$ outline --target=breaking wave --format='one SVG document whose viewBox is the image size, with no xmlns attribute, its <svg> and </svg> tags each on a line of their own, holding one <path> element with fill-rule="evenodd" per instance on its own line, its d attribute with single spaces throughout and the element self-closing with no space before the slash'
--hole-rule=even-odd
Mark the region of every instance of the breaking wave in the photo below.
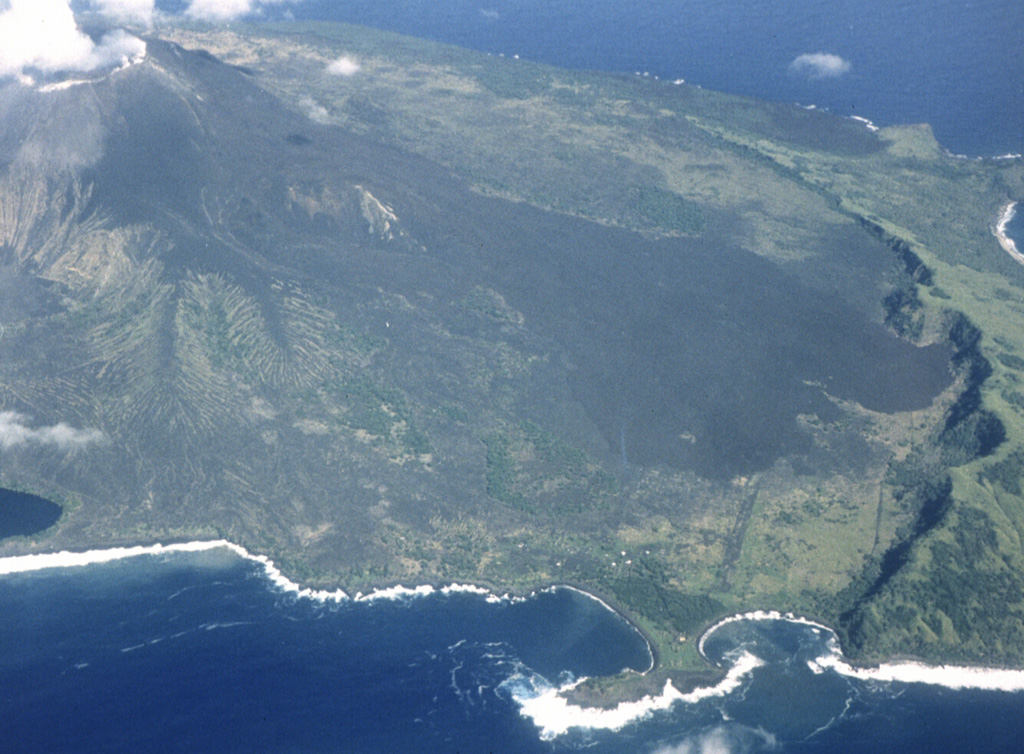
<svg viewBox="0 0 1024 754">
<path fill-rule="evenodd" d="M 612 708 L 585 707 L 569 703 L 563 693 L 574 688 L 586 679 L 577 679 L 560 686 L 554 686 L 536 674 L 516 674 L 502 685 L 519 706 L 521 714 L 538 726 L 542 740 L 550 740 L 563 735 L 574 729 L 617 731 L 631 724 L 648 718 L 656 712 L 667 710 L 677 703 L 695 704 L 707 699 L 727 696 L 739 688 L 754 669 L 765 663 L 749 652 L 739 651 L 734 658 L 727 674 L 719 683 L 713 686 L 698 688 L 688 693 L 679 692 L 668 679 L 660 695 L 647 695 L 637 701 L 623 702 Z"/>
<path fill-rule="evenodd" d="M 1012 692 L 1024 691 L 1024 670 L 948 665 L 931 665 L 914 661 L 884 663 L 874 667 L 857 667 L 846 661 L 837 634 L 828 626 L 800 616 L 772 611 L 757 611 L 728 617 L 715 624 L 700 637 L 698 648 L 703 656 L 706 640 L 720 628 L 729 624 L 743 621 L 758 622 L 773 621 L 804 625 L 828 634 L 819 655 L 806 661 L 808 667 L 815 675 L 831 671 L 848 678 L 885 683 L 924 684 L 939 686 L 955 690 L 972 689 Z"/>
<path fill-rule="evenodd" d="M 80 567 L 148 555 L 155 556 L 178 553 L 196 553 L 225 549 L 242 558 L 259 564 L 270 582 L 277 588 L 294 596 L 320 602 L 371 602 L 383 600 L 400 600 L 424 597 L 439 593 L 445 595 L 464 593 L 480 595 L 490 602 L 510 601 L 517 598 L 497 595 L 481 587 L 464 584 L 452 584 L 439 588 L 429 585 L 422 585 L 410 588 L 399 585 L 375 590 L 367 594 L 359 593 L 352 597 L 342 590 L 323 590 L 303 587 L 286 577 L 268 556 L 251 553 L 241 546 L 224 539 L 178 543 L 166 545 L 158 544 L 90 550 L 81 552 L 65 551 L 0 558 L 0 576 L 56 568 Z"/>
<path fill-rule="evenodd" d="M 759 669 L 779 663 L 781 657 L 762 640 L 783 624 L 807 628 L 809 633 L 799 633 L 803 649 L 797 661 L 814 677 L 840 677 L 872 687 L 891 684 L 928 684 L 953 689 L 975 689 L 1013 692 L 1024 691 L 1024 671 L 947 665 L 931 666 L 916 662 L 885 663 L 876 667 L 856 667 L 845 659 L 836 633 L 826 625 L 804 617 L 772 611 L 759 611 L 728 616 L 710 627 L 698 640 L 698 650 L 726 671 L 720 682 L 684 693 L 667 680 L 661 692 L 606 708 L 587 707 L 571 703 L 564 694 L 586 679 L 556 672 L 545 677 L 496 644 L 482 648 L 478 659 L 491 668 L 489 678 L 465 677 L 473 663 L 460 663 L 452 668 L 452 683 L 467 688 L 467 699 L 481 699 L 487 687 L 514 704 L 521 716 L 535 725 L 542 740 L 553 740 L 574 731 L 616 731 L 659 715 L 663 719 L 683 708 L 700 709 L 717 717 L 716 709 L 742 699 Z M 144 556 L 223 551 L 255 563 L 275 588 L 297 598 L 322 603 L 364 603 L 415 600 L 433 595 L 472 595 L 491 603 L 514 604 L 529 598 L 500 596 L 478 585 L 452 584 L 441 587 L 423 585 L 414 587 L 394 586 L 352 596 L 341 590 L 324 590 L 301 586 L 285 576 L 271 559 L 226 540 L 204 541 L 15 556 L 0 559 L 0 576 L 56 568 L 73 568 Z M 601 607 L 615 613 L 613 608 L 592 595 L 572 587 L 555 586 L 541 592 L 569 589 L 596 601 Z M 829 721 L 843 717 L 828 711 Z M 782 662 L 794 661 L 795 655 L 787 655 Z M 711 706 L 693 707 L 707 701 Z M 140 648 L 133 645 L 122 651 Z"/>
</svg>

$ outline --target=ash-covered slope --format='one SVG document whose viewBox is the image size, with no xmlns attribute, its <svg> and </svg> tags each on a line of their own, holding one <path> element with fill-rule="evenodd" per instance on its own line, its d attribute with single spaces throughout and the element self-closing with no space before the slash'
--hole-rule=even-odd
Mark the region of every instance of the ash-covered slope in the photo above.
<svg viewBox="0 0 1024 754">
<path fill-rule="evenodd" d="M 206 55 L 152 39 L 146 61 L 96 82 L 45 92 L 12 86 L 4 90 L 0 122 L 2 286 L 19 293 L 3 302 L 0 383 L 3 406 L 40 423 L 99 429 L 107 440 L 63 454 L 43 444 L 20 447 L 5 456 L 5 473 L 81 500 L 56 536 L 73 543 L 214 530 L 273 551 L 306 549 L 305 564 L 368 574 L 435 573 L 457 561 L 435 544 L 440 531 L 465 514 L 490 523 L 466 552 L 497 546 L 494 538 L 540 516 L 598 530 L 621 513 L 638 469 L 665 466 L 717 482 L 763 470 L 784 458 L 812 472 L 862 466 L 872 451 L 854 438 L 845 450 L 815 451 L 805 419 L 833 422 L 845 415 L 836 398 L 884 412 L 925 408 L 949 381 L 948 350 L 903 342 L 881 325 L 877 311 L 862 311 L 738 246 L 730 234 L 732 219 L 709 211 L 701 234 L 659 239 L 475 193 L 445 168 L 363 135 L 315 123 L 257 86 L 250 73 Z M 889 250 L 866 231 L 851 230 L 835 240 L 849 256 L 886 274 Z M 395 541 L 418 538 L 415 551 Z"/>
</svg>

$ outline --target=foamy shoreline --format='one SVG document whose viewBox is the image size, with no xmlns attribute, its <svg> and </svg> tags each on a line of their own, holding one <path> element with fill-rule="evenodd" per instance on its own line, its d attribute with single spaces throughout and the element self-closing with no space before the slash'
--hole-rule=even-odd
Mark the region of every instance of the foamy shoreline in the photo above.
<svg viewBox="0 0 1024 754">
<path fill-rule="evenodd" d="M 704 650 L 704 645 L 707 637 L 722 626 L 735 622 L 747 620 L 779 620 L 806 625 L 835 634 L 832 628 L 825 625 L 792 613 L 783 613 L 776 611 L 753 611 L 745 613 L 735 614 L 722 619 L 717 622 L 704 631 L 699 638 L 697 646 L 699 654 L 707 660 Z"/>
<path fill-rule="evenodd" d="M 268 556 L 252 553 L 236 543 L 221 539 L 170 544 L 141 545 L 76 552 L 72 551 L 0 557 L 0 576 L 51 569 L 81 567 L 148 555 L 156 556 L 177 553 L 197 553 L 224 549 L 242 558 L 259 564 L 271 584 L 285 592 L 318 602 L 370 602 L 462 593 L 478 595 L 490 603 L 519 601 L 527 598 L 506 594 L 500 596 L 478 585 L 454 583 L 438 588 L 428 584 L 410 588 L 399 585 L 375 590 L 367 594 L 357 593 L 353 598 L 342 590 L 318 590 L 301 586 L 287 578 Z M 541 730 L 542 737 L 552 738 L 578 725 L 606 729 L 617 729 L 658 709 L 666 708 L 677 700 L 695 700 L 708 696 L 728 694 L 748 671 L 740 662 L 718 686 L 681 694 L 668 681 L 661 696 L 621 704 L 614 710 L 575 707 L 559 694 L 586 679 L 581 679 L 561 688 L 551 687 L 542 694 L 527 698 L 516 698 L 522 714 L 535 722 Z M 650 670 L 655 666 L 654 651 L 648 638 L 633 624 L 607 603 L 589 592 L 571 585 L 553 585 L 532 593 L 566 589 L 590 598 L 631 625 L 643 637 L 651 658 Z M 755 666 L 761 661 L 752 658 Z"/>
<path fill-rule="evenodd" d="M 744 649 L 732 655 L 725 677 L 714 686 L 700 687 L 683 694 L 668 679 L 660 694 L 620 703 L 614 708 L 584 707 L 570 703 L 563 694 L 586 679 L 579 679 L 559 687 L 541 684 L 539 694 L 536 685 L 512 695 L 522 714 L 537 726 L 543 739 L 551 740 L 575 728 L 615 731 L 679 703 L 692 704 L 710 698 L 725 696 L 738 689 L 755 669 L 764 665 L 764 661 Z M 425 597 L 435 594 L 467 593 L 481 596 L 489 602 L 508 602 L 525 598 L 508 595 L 499 596 L 484 587 L 468 584 L 451 584 L 440 588 L 428 585 L 413 587 L 395 586 L 352 597 L 342 590 L 318 590 L 301 586 L 287 578 L 268 556 L 251 553 L 240 545 L 222 539 L 203 541 L 113 548 L 80 552 L 65 551 L 0 558 L 0 576 L 50 569 L 80 567 L 147 555 L 203 552 L 224 549 L 244 559 L 258 563 L 274 586 L 297 597 L 320 602 L 367 602 Z M 738 621 L 784 621 L 808 626 L 829 633 L 827 653 L 806 663 L 813 673 L 830 671 L 863 681 L 921 683 L 955 689 L 979 689 L 1011 692 L 1024 691 L 1024 670 L 952 666 L 931 666 L 916 662 L 886 663 L 873 668 L 857 668 L 845 661 L 835 632 L 828 626 L 798 615 L 773 611 L 755 611 L 727 616 L 702 633 L 696 646 L 703 657 L 706 638 L 723 626 Z M 566 588 L 593 599 L 610 611 L 623 617 L 603 600 L 579 588 L 567 585 L 554 585 L 542 591 Z M 653 649 L 645 636 L 651 654 L 654 667 Z"/>
<path fill-rule="evenodd" d="M 851 119 L 860 122 L 865 125 L 867 129 L 873 132 L 876 132 L 880 130 L 872 121 L 866 118 L 861 116 L 852 115 L 847 117 Z"/>
<path fill-rule="evenodd" d="M 733 662 L 726 676 L 714 686 L 700 687 L 684 695 L 668 679 L 660 695 L 647 695 L 637 701 L 623 702 L 610 709 L 578 706 L 570 703 L 562 694 L 580 683 L 582 679 L 558 688 L 552 687 L 532 696 L 513 697 L 520 706 L 520 712 L 538 727 L 542 740 L 551 740 L 565 734 L 574 728 L 581 729 L 617 731 L 630 724 L 645 719 L 657 711 L 667 710 L 678 702 L 694 704 L 704 699 L 725 696 L 737 689 L 754 669 L 764 664 L 762 660 L 747 652 L 742 652 Z"/>
<path fill-rule="evenodd" d="M 860 668 L 854 667 L 842 660 L 842 654 L 838 650 L 832 654 L 807 663 L 815 674 L 830 669 L 844 676 L 866 681 L 926 684 L 956 690 L 970 689 L 1009 692 L 1024 692 L 1024 671 L 1017 670 L 944 665 L 934 666 L 916 662 L 885 663 L 873 668 Z"/>
<path fill-rule="evenodd" d="M 1003 207 L 996 225 L 992 231 L 1001 247 L 1017 262 L 1024 265 L 1024 255 L 1017 248 L 1013 239 L 1006 235 L 1006 228 L 1015 216 L 1017 203 L 1011 202 Z"/>
<path fill-rule="evenodd" d="M 69 568 L 86 566 L 146 555 L 158 555 L 174 553 L 197 553 L 223 548 L 244 559 L 259 563 L 271 584 L 298 597 L 320 602 L 368 602 L 430 596 L 434 594 L 472 594 L 480 596 L 490 603 L 522 601 L 528 598 L 507 593 L 499 595 L 484 587 L 472 584 L 453 583 L 439 587 L 428 584 L 411 587 L 399 585 L 377 589 L 369 593 L 357 592 L 353 598 L 342 590 L 319 590 L 301 586 L 287 578 L 270 558 L 264 555 L 251 553 L 243 547 L 227 539 L 185 542 L 166 545 L 159 544 L 109 548 L 77 552 L 71 551 L 13 556 L 0 559 L 0 576 L 54 568 Z M 625 615 L 597 596 L 578 587 L 566 584 L 554 584 L 545 588 L 533 591 L 531 595 L 561 589 L 570 590 L 596 602 L 631 626 L 644 639 L 650 658 L 650 666 L 640 674 L 649 673 L 656 665 L 654 648 L 649 638 Z"/>
<path fill-rule="evenodd" d="M 220 539 L 188 542 L 166 545 L 160 544 L 120 547 L 79 552 L 65 551 L 0 558 L 0 576 L 56 568 L 80 567 L 147 555 L 204 552 L 223 548 L 244 559 L 259 563 L 271 584 L 298 597 L 320 602 L 341 602 L 345 601 L 364 602 L 422 597 L 437 593 L 443 594 L 470 593 L 482 596 L 490 603 L 515 599 L 508 595 L 499 596 L 480 586 L 455 583 L 438 588 L 431 585 L 422 585 L 410 588 L 399 585 L 375 590 L 367 594 L 359 593 L 352 597 L 342 590 L 319 590 L 301 586 L 287 578 L 268 556 L 251 553 L 243 547 L 227 540 Z"/>
<path fill-rule="evenodd" d="M 950 665 L 930 665 L 915 661 L 883 663 L 875 667 L 856 667 L 846 662 L 836 633 L 832 628 L 807 618 L 789 613 L 784 614 L 777 611 L 756 611 L 730 616 L 714 624 L 701 635 L 697 648 L 705 658 L 703 649 L 706 638 L 717 629 L 729 623 L 745 620 L 764 620 L 783 621 L 805 625 L 828 632 L 830 636 L 827 653 L 807 663 L 809 668 L 816 673 L 832 670 L 844 676 L 867 681 L 928 684 L 956 690 L 973 689 L 1012 692 L 1024 691 L 1024 670 Z"/>
</svg>

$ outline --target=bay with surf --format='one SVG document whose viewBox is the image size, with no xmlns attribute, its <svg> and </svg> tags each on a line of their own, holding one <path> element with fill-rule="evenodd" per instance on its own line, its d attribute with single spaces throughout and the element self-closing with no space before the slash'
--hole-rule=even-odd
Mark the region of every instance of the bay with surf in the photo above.
<svg viewBox="0 0 1024 754">
<path fill-rule="evenodd" d="M 645 638 L 605 604 L 572 588 L 554 587 L 516 598 L 471 586 L 393 588 L 362 595 L 310 590 L 290 581 L 270 560 L 224 540 L 15 557 L 0 559 L 0 706 L 5 710 L 0 729 L 6 752 L 57 750 L 73 739 L 77 751 L 325 751 L 528 752 L 590 750 L 603 752 L 890 751 L 1006 751 L 1024 732 L 1024 672 L 901 664 L 866 669 L 848 664 L 831 629 L 801 617 L 768 612 L 732 616 L 709 628 L 699 640 L 702 653 L 723 672 L 719 682 L 682 693 L 668 682 L 661 694 L 603 709 L 579 707 L 557 694 L 587 677 L 649 670 L 653 659 Z"/>
</svg>

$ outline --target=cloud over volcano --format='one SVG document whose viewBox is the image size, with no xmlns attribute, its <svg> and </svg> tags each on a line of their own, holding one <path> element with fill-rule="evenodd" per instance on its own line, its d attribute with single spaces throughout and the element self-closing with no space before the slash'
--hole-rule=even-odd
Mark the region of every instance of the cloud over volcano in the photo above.
<svg viewBox="0 0 1024 754">
<path fill-rule="evenodd" d="M 88 71 L 137 59 L 145 54 L 145 42 L 120 29 L 109 32 L 97 41 L 81 31 L 67 0 L 0 0 L 0 76 L 22 76 L 32 70 L 48 73 L 63 71 Z M 101 0 L 95 4 L 101 14 L 137 20 L 145 18 L 143 3 L 126 0 Z"/>
</svg>

